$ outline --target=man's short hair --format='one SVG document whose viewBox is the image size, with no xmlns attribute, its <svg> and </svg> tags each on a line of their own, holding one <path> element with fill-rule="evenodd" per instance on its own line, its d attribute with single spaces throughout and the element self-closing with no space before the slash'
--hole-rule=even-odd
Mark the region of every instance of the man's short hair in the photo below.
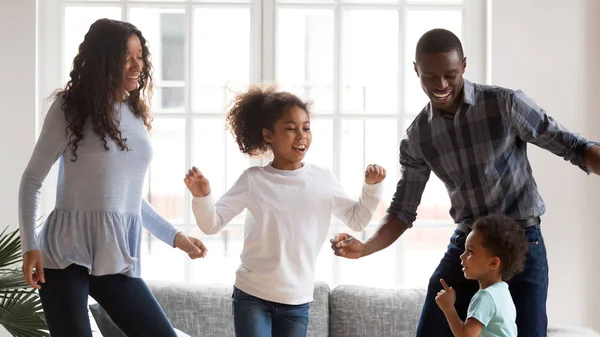
<svg viewBox="0 0 600 337">
<path fill-rule="evenodd" d="M 449 52 L 455 50 L 459 53 L 459 56 L 462 61 L 464 55 L 462 45 L 459 38 L 455 34 L 448 30 L 439 28 L 430 30 L 422 35 L 417 44 L 416 48 L 415 61 L 420 62 L 422 54 L 432 54 Z"/>
</svg>

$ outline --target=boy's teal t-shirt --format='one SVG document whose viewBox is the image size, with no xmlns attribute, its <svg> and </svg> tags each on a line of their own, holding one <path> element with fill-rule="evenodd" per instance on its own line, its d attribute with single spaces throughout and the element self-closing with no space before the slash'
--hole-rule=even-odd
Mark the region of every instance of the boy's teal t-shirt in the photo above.
<svg viewBox="0 0 600 337">
<path fill-rule="evenodd" d="M 517 337 L 516 314 L 516 310 L 508 286 L 507 282 L 499 282 L 487 288 L 479 290 L 472 298 L 468 308 L 467 319 L 472 317 L 476 319 L 484 325 L 480 337 Z"/>
</svg>

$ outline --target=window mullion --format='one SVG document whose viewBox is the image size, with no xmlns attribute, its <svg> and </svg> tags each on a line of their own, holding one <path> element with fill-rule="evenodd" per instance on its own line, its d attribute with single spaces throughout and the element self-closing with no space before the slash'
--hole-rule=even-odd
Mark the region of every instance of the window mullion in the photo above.
<svg viewBox="0 0 600 337">
<path fill-rule="evenodd" d="M 333 91 L 334 96 L 333 105 L 333 143 L 332 147 L 333 151 L 333 173 L 340 178 L 341 156 L 341 116 L 342 102 L 341 83 L 343 82 L 342 75 L 342 69 L 343 69 L 341 52 L 343 32 L 342 30 L 343 24 L 343 15 L 340 0 L 336 0 L 334 16 L 334 68 Z M 341 259 L 334 258 L 332 261 L 332 280 L 333 284 L 339 284 L 341 280 Z M 334 232 L 338 232 L 339 226 L 337 220 L 334 225 Z"/>
<path fill-rule="evenodd" d="M 260 43 L 257 43 L 256 47 L 260 52 L 260 69 L 255 79 L 257 83 L 274 83 L 276 80 L 276 44 L 277 34 L 276 30 L 277 20 L 277 7 L 276 0 L 261 0 L 260 17 L 258 28 L 256 34 Z M 250 158 L 250 166 L 262 166 L 267 164 L 271 159 L 267 156 L 257 158 Z"/>
<path fill-rule="evenodd" d="M 184 39 L 184 81 L 185 85 L 184 90 L 185 120 L 185 168 L 190 168 L 192 164 L 193 142 L 193 124 L 194 120 L 192 114 L 192 80 L 193 68 L 192 70 L 193 49 L 191 45 L 192 41 L 193 23 L 193 7 L 188 3 L 185 13 L 186 33 Z M 184 195 L 185 206 L 184 207 L 184 223 L 186 227 L 191 226 L 192 222 L 191 201 L 191 194 L 186 192 Z M 193 278 L 193 268 L 190 260 L 186 256 L 184 264 L 184 278 L 186 282 L 191 282 Z M 185 229 L 188 231 L 191 229 Z"/>
<path fill-rule="evenodd" d="M 270 83 L 275 81 L 276 77 L 276 40 L 277 34 L 276 30 L 277 20 L 277 5 L 274 0 L 263 0 L 262 3 L 262 26 L 261 24 L 262 31 L 259 32 L 262 39 L 262 60 L 261 64 L 262 68 L 261 75 L 259 79 L 261 83 Z"/>
</svg>

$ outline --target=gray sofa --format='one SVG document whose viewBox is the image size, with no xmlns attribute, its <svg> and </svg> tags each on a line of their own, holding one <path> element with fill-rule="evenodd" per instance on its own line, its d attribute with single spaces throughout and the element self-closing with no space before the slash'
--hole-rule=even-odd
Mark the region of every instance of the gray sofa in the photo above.
<svg viewBox="0 0 600 337">
<path fill-rule="evenodd" d="M 425 294 L 424 290 L 386 290 L 354 286 L 342 285 L 331 290 L 325 283 L 316 282 L 313 301 L 310 311 L 309 337 L 405 337 L 414 336 L 419 315 Z M 174 326 L 193 337 L 234 337 L 231 309 L 232 286 L 180 285 L 169 283 L 149 283 L 150 287 Z M 550 326 L 548 333 L 548 337 L 600 337 L 598 333 L 586 328 Z"/>
<path fill-rule="evenodd" d="M 408 337 L 414 335 L 425 293 L 424 290 L 387 290 L 345 285 L 330 289 L 325 283 L 317 282 L 315 286 L 314 297 L 310 310 L 309 337 Z M 176 328 L 193 337 L 234 337 L 233 322 L 231 310 L 231 300 L 232 286 L 217 285 L 212 286 L 149 282 L 149 286 L 171 321 Z M 586 328 L 550 326 L 548 333 L 548 337 L 600 337 L 598 333 Z M 94 315 L 105 337 L 118 337 L 124 336 L 108 327 L 106 322 L 110 320 L 96 304 L 91 308 Z"/>
</svg>

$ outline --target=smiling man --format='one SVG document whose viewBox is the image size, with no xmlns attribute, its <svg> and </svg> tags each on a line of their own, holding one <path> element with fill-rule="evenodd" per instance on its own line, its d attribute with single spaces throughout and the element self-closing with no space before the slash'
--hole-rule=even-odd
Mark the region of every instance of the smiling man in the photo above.
<svg viewBox="0 0 600 337">
<path fill-rule="evenodd" d="M 434 29 L 424 34 L 417 43 L 414 68 L 430 101 L 412 123 L 400 145 L 401 178 L 389 209 L 376 233 L 365 244 L 343 232 L 331 240 L 336 255 L 348 258 L 359 258 L 380 251 L 395 242 L 416 219 L 416 212 L 431 171 L 444 182 L 451 200 L 450 214 L 457 225 L 447 251 L 430 279 L 426 298 L 417 329 L 417 337 L 448 337 L 453 336 L 442 311 L 435 304 L 435 296 L 441 289 L 440 279 L 444 279 L 455 291 L 457 300 L 454 306 L 464 322 L 470 299 L 479 288 L 477 282 L 464 279 L 459 256 L 464 252 L 465 241 L 474 221 L 483 216 L 495 213 L 511 217 L 524 227 L 529 246 L 524 271 L 508 282 L 517 312 L 518 337 L 545 337 L 547 328 L 546 302 L 548 289 L 548 266 L 545 246 L 540 227 L 540 217 L 546 209 L 538 191 L 527 156 L 527 143 L 532 143 L 561 157 L 588 173 L 600 174 L 600 146 L 568 131 L 521 91 L 472 83 L 462 78 L 467 64 L 460 41 L 452 32 L 442 29 Z"/>
</svg>

